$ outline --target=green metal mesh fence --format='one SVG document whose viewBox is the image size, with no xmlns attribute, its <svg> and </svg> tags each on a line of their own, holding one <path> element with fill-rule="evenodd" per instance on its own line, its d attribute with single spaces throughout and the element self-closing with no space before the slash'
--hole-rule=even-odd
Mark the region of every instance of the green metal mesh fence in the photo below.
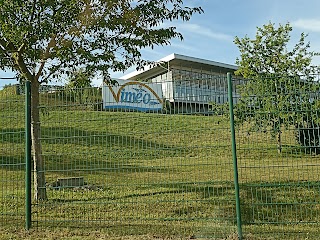
<svg viewBox="0 0 320 240">
<path fill-rule="evenodd" d="M 319 239 L 320 205 L 320 196 L 319 173 L 320 169 L 319 144 L 319 76 L 302 76 L 298 77 L 284 76 L 266 77 L 262 79 L 244 80 L 236 87 L 238 94 L 235 98 L 235 114 L 237 134 L 237 147 L 239 170 L 240 192 L 243 226 L 244 235 L 264 239 Z"/>
<path fill-rule="evenodd" d="M 10 86 L 0 91 L 0 227 L 23 227 L 25 220 L 25 171 L 24 148 L 25 138 L 24 104 L 24 96 L 19 94 L 18 88 L 15 86 Z"/>
<path fill-rule="evenodd" d="M 214 104 L 197 104 L 191 90 L 193 83 L 186 81 L 180 97 L 174 103 L 166 102 L 166 109 L 146 112 L 139 112 L 120 108 L 120 101 L 118 109 L 106 100 L 103 105 L 101 88 L 51 90 L 41 94 L 41 133 L 42 153 L 45 163 L 45 171 L 47 186 L 48 201 L 33 203 L 33 225 L 41 227 L 53 226 L 84 227 L 98 227 L 109 228 L 110 234 L 118 236 L 124 235 L 177 236 L 182 238 L 193 237 L 220 237 L 233 236 L 236 231 L 236 222 L 232 159 L 228 118 L 223 116 L 224 108 L 217 115 L 209 112 Z M 226 89 L 227 84 L 225 76 L 215 79 L 218 83 Z M 106 104 L 113 107 L 103 111 Z M 146 102 L 156 100 L 146 97 Z M 220 92 L 221 100 L 226 93 Z"/>
<path fill-rule="evenodd" d="M 206 238 L 223 238 L 234 239 L 237 235 L 235 192 L 227 98 L 227 80 L 224 75 L 210 79 L 212 86 L 202 79 L 179 82 L 175 85 L 175 98 L 163 100 L 163 108 L 140 112 L 132 109 L 133 105 L 121 106 L 121 101 L 139 101 L 138 107 L 142 109 L 142 102 L 155 104 L 159 99 L 143 95 L 144 86 L 136 85 L 136 95 L 127 93 L 127 87 L 117 86 L 108 98 L 104 97 L 101 88 L 76 89 L 45 87 L 40 92 L 41 134 L 42 156 L 45 163 L 46 188 L 48 201 L 32 202 L 32 225 L 39 228 L 60 227 L 104 229 L 112 236 L 145 235 L 151 237 Z M 243 236 L 248 239 L 319 239 L 319 230 L 320 202 L 319 165 L 319 94 L 320 86 L 318 76 L 298 77 L 280 76 L 253 80 L 233 79 L 233 94 L 240 193 Z M 24 96 L 13 87 L 0 91 L 0 157 L 0 184 L 0 227 L 23 227 L 25 223 L 25 161 Z M 111 91 L 106 86 L 103 91 Z"/>
</svg>

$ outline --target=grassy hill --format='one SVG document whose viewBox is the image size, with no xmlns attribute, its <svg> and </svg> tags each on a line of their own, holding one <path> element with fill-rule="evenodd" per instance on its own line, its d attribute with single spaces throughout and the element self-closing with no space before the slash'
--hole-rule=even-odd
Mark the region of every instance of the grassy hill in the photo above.
<svg viewBox="0 0 320 240">
<path fill-rule="evenodd" d="M 212 237 L 233 239 L 236 228 L 235 199 L 234 194 L 232 157 L 228 118 L 223 116 L 179 115 L 126 112 L 93 111 L 93 101 L 81 102 L 69 95 L 56 92 L 41 95 L 41 139 L 46 169 L 47 188 L 49 200 L 45 202 L 33 203 L 33 214 L 34 226 L 43 227 L 91 227 L 98 230 L 102 225 L 107 235 L 116 237 L 143 236 L 147 238 L 167 237 L 176 238 L 202 238 Z M 239 126 L 237 130 L 237 140 L 243 225 L 247 238 L 252 239 L 287 239 L 301 239 L 311 234 L 315 237 L 319 232 L 317 222 L 320 222 L 319 194 L 319 156 L 306 153 L 295 144 L 293 129 L 284 130 L 283 137 L 284 150 L 281 155 L 277 154 L 277 145 L 268 133 L 250 132 L 248 126 Z M 0 173 L 1 177 L 0 200 L 0 228 L 24 227 L 24 115 L 23 96 L 0 95 Z M 86 186 L 65 188 L 56 187 L 57 178 L 83 177 Z M 70 230 L 64 230 L 68 236 Z"/>
</svg>

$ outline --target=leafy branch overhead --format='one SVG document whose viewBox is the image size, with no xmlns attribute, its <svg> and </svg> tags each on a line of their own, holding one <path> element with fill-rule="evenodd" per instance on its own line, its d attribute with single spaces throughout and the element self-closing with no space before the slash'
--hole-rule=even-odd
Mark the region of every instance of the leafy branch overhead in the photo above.
<svg viewBox="0 0 320 240">
<path fill-rule="evenodd" d="M 0 70 L 10 69 L 18 73 L 20 77 L 30 79 L 34 77 L 41 82 L 47 82 L 54 78 L 58 78 L 62 74 L 68 74 L 75 71 L 77 67 L 86 68 L 89 72 L 100 71 L 105 74 L 108 70 L 121 71 L 136 64 L 141 68 L 146 62 L 141 59 L 141 48 L 152 47 L 156 45 L 169 45 L 172 38 L 184 38 L 174 27 L 163 27 L 162 23 L 179 19 L 186 21 L 195 13 L 203 13 L 202 8 L 183 7 L 183 0 L 141 0 L 137 1 L 129 0 L 101 0 L 97 1 L 83 0 L 48 0 L 40 1 L 28 0 L 24 1 L 18 0 L 2 0 L 0 11 Z"/>
<path fill-rule="evenodd" d="M 182 35 L 173 27 L 164 27 L 166 22 L 177 20 L 188 21 L 193 14 L 204 12 L 200 7 L 185 7 L 183 0 L 1 0 L 0 5 L 0 70 L 13 70 L 21 81 L 27 80 L 31 82 L 31 115 L 32 147 L 35 177 L 34 184 L 35 200 L 47 200 L 44 162 L 42 158 L 40 136 L 39 93 L 39 85 L 55 79 L 71 77 L 73 73 L 80 73 L 77 78 L 72 80 L 70 84 L 90 84 L 90 79 L 84 79 L 81 73 L 86 77 L 93 74 L 102 74 L 104 78 L 108 80 L 108 70 L 123 71 L 134 65 L 141 69 L 148 62 L 142 59 L 140 51 L 146 47 L 153 47 L 157 45 L 168 45 L 173 38 L 183 39 Z M 78 96 L 82 102 L 82 92 L 80 91 Z"/>
<path fill-rule="evenodd" d="M 272 136 L 277 137 L 278 145 L 278 151 L 281 152 L 281 139 L 282 127 L 287 127 L 293 126 L 298 130 L 306 127 L 313 128 L 318 124 L 317 120 L 318 110 L 316 112 L 314 107 L 319 101 L 319 95 L 320 85 L 314 78 L 319 72 L 319 67 L 312 65 L 313 57 L 319 54 L 310 50 L 310 43 L 306 41 L 307 34 L 301 33 L 299 40 L 291 49 L 287 48 L 290 42 L 290 33 L 293 30 L 289 23 L 277 27 L 272 23 L 257 28 L 257 32 L 255 38 L 251 39 L 247 36 L 241 39 L 237 36 L 234 41 L 238 47 L 240 52 L 240 57 L 236 61 L 239 67 L 236 73 L 244 78 L 243 83 L 237 88 L 241 97 L 235 111 L 237 121 L 241 124 L 245 122 L 249 123 L 253 130 L 260 130 L 270 132 Z M 300 144 L 305 144 L 300 141 Z"/>
</svg>

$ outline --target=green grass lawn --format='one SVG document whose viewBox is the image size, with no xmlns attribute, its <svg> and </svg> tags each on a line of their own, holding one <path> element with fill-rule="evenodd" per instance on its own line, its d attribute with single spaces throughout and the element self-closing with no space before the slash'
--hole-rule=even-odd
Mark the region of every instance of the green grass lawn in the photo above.
<svg viewBox="0 0 320 240">
<path fill-rule="evenodd" d="M 41 138 L 46 174 L 48 201 L 32 204 L 33 228 L 31 232 L 21 230 L 24 226 L 24 115 L 23 97 L 5 95 L 0 100 L 0 177 L 0 239 L 13 239 L 17 238 L 36 239 L 50 238 L 81 239 L 205 239 L 210 238 L 235 239 L 236 221 L 231 144 L 228 118 L 220 116 L 153 114 L 149 113 L 93 111 L 89 106 L 76 104 L 59 95 L 42 95 Z M 244 236 L 249 239 L 317 239 L 319 235 L 320 209 L 319 159 L 317 155 L 305 153 L 295 143 L 293 130 L 286 130 L 283 134 L 283 152 L 278 154 L 275 142 L 268 133 L 250 132 L 248 126 L 242 126 L 237 129 L 237 140 L 241 205 Z M 75 188 L 55 188 L 51 186 L 59 178 L 83 177 L 87 187 Z"/>
</svg>

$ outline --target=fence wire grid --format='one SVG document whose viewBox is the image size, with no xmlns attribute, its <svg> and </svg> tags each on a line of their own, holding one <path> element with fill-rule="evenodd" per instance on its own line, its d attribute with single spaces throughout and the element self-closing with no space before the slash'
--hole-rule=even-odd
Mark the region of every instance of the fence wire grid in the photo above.
<svg viewBox="0 0 320 240">
<path fill-rule="evenodd" d="M 49 91 L 41 95 L 41 134 L 42 154 L 45 164 L 48 201 L 33 204 L 33 225 L 40 227 L 54 226 L 87 227 L 108 227 L 113 235 L 145 235 L 189 237 L 221 237 L 234 234 L 236 217 L 234 203 L 233 165 L 231 160 L 229 125 L 226 117 L 209 114 L 211 108 L 208 103 L 195 104 L 200 91 L 198 82 L 187 80 L 180 88 L 179 103 L 164 101 L 165 108 L 157 108 L 142 112 L 120 106 L 120 101 L 114 104 L 114 96 L 106 86 L 104 90 L 95 88 Z M 152 107 L 158 99 L 153 96 L 140 97 L 144 101 L 136 107 L 150 102 Z M 226 77 L 220 77 L 212 84 L 227 89 Z M 128 92 L 131 85 L 127 87 L 123 84 L 113 91 Z M 134 95 L 120 96 L 125 101 L 133 101 Z M 101 98 L 103 91 L 109 91 L 107 99 Z M 196 83 L 198 91 L 194 91 Z"/>
<path fill-rule="evenodd" d="M 230 121 L 227 88 L 227 77 L 223 75 L 208 79 L 188 79 L 184 81 L 166 83 L 174 93 L 174 99 L 161 99 L 164 107 L 143 112 L 121 106 L 119 102 L 112 102 L 116 94 L 104 99 L 102 88 L 43 88 L 40 94 L 41 132 L 42 157 L 45 164 L 46 189 L 48 197 L 47 201 L 32 202 L 32 226 L 40 228 L 107 228 L 110 234 L 116 236 L 138 235 L 202 239 L 236 239 L 238 235 L 233 157 L 237 157 L 240 193 L 241 225 L 244 239 L 318 239 L 320 211 L 319 156 L 319 76 L 298 77 L 267 77 L 256 80 L 232 79 L 236 143 L 236 156 L 232 155 L 231 147 Z M 1 225 L 12 224 L 24 226 L 25 177 L 24 146 L 24 96 L 10 93 L 8 89 L 0 91 L 1 123 L 1 186 L 0 190 L 1 212 Z M 160 99 L 138 95 L 139 86 L 134 99 L 154 103 Z M 125 90 L 121 85 L 115 91 Z"/>
<path fill-rule="evenodd" d="M 267 76 L 261 79 L 241 80 L 241 84 L 236 87 L 237 95 L 235 107 L 235 118 L 239 180 L 240 188 L 242 226 L 244 233 L 256 233 L 263 239 L 319 239 L 320 207 L 319 174 L 320 168 L 319 145 L 319 107 L 320 93 L 319 76 Z"/>
<path fill-rule="evenodd" d="M 24 106 L 25 100 L 23 96 L 22 97 L 17 95 L 18 87 L 12 87 L 14 88 L 5 89 L 0 91 L 0 177 L 0 226 L 10 226 L 23 227 L 25 222 L 25 208 L 24 204 L 25 198 L 25 118 Z"/>
</svg>

